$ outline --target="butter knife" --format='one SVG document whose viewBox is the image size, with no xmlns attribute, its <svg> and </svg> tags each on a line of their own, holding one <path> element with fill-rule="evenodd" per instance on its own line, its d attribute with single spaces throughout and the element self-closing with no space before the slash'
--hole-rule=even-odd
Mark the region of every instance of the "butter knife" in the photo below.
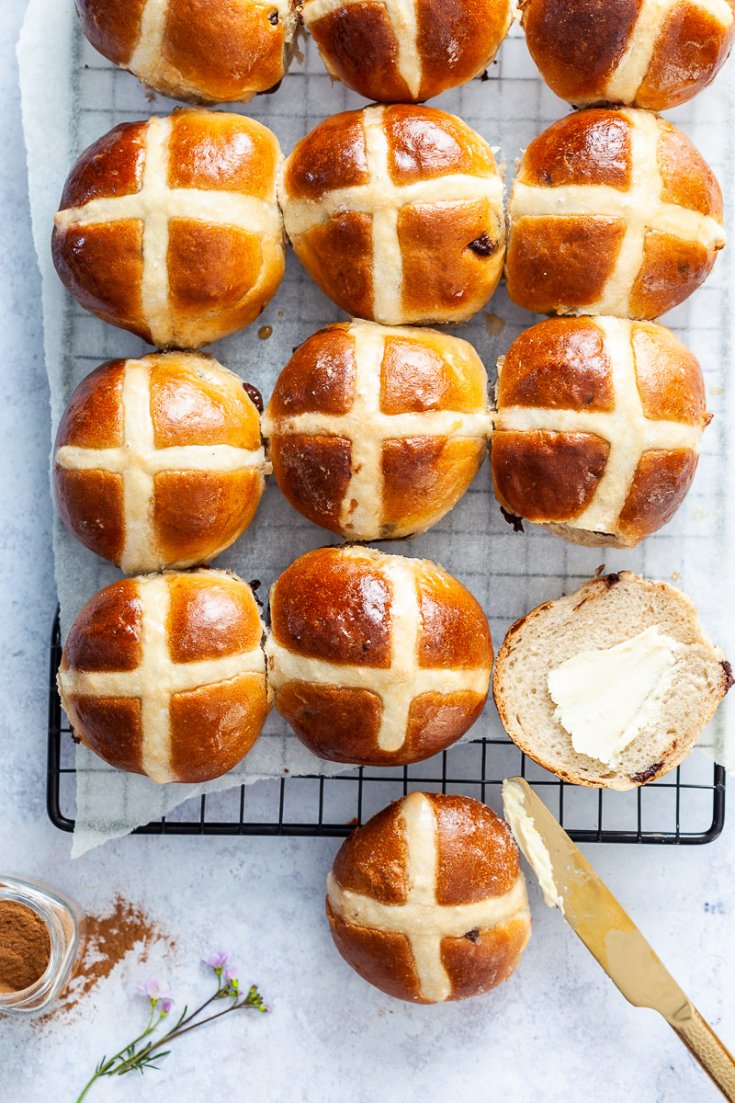
<svg viewBox="0 0 735 1103">
<path fill-rule="evenodd" d="M 735 1102 L 735 1059 L 705 1021 L 662 963 L 648 942 L 546 806 L 523 778 L 509 778 L 502 784 L 505 813 L 521 850 L 539 879 L 547 903 L 560 908 L 566 920 L 627 1000 L 635 1006 L 651 1008 L 663 1016 L 727 1099 Z"/>
</svg>

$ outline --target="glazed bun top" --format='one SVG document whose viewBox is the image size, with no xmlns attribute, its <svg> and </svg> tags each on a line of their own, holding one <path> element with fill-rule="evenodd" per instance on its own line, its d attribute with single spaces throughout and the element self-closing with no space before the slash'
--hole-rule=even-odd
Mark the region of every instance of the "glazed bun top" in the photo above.
<svg viewBox="0 0 735 1103">
<path fill-rule="evenodd" d="M 525 0 L 522 6 L 522 20 L 529 51 L 547 83 L 556 94 L 577 106 L 607 103 L 631 105 L 656 111 L 667 110 L 688 100 L 713 80 L 730 52 L 735 31 L 732 0 L 676 0 L 655 4 L 640 0 Z"/>
<path fill-rule="evenodd" d="M 507 824 L 485 805 L 465 796 L 414 792 L 381 811 L 344 841 L 327 881 L 327 908 L 334 939 L 342 955 L 364 978 L 395 997 L 429 1004 L 477 995 L 506 980 L 519 961 L 531 932 L 525 879 L 519 865 L 518 850 Z"/>
<path fill-rule="evenodd" d="M 296 509 L 313 521 L 352 540 L 396 538 L 427 530 L 451 509 L 470 484 L 485 455 L 491 426 L 486 370 L 472 345 L 460 339 L 434 330 L 405 327 L 391 329 L 361 320 L 320 329 L 298 348 L 278 378 L 262 424 L 280 489 Z"/>
<path fill-rule="evenodd" d="M 174 98 L 199 102 L 247 101 L 256 93 L 273 90 L 283 78 L 293 51 L 293 39 L 297 25 L 295 6 L 290 0 L 77 0 L 77 8 L 84 32 L 92 45 L 110 60 L 134 73 L 144 84 Z"/>
<path fill-rule="evenodd" d="M 513 342 L 499 367 L 492 464 L 497 496 L 506 510 L 535 522 L 553 524 L 561 535 L 582 543 L 632 546 L 667 522 L 684 498 L 696 470 L 703 430 L 709 422 L 702 371 L 696 358 L 671 332 L 658 324 L 605 317 L 550 319 L 528 329 Z"/>
<path fill-rule="evenodd" d="M 209 356 L 190 353 L 169 353 L 104 363 L 81 382 L 72 395 L 61 420 L 55 444 L 54 477 L 57 504 L 65 524 L 86 547 L 120 566 L 128 574 L 208 562 L 234 542 L 251 521 L 264 489 L 267 466 L 261 439 L 259 412 L 240 378 Z"/>
<path fill-rule="evenodd" d="M 287 233 L 298 256 L 322 290 L 349 314 L 388 324 L 464 321 L 482 307 L 495 289 L 501 275 L 505 236 L 501 180 L 490 145 L 460 119 L 431 107 L 396 105 L 345 112 L 324 120 L 298 143 L 285 163 L 279 192 Z"/>
<path fill-rule="evenodd" d="M 261 645 L 263 628 L 253 593 L 248 585 L 229 572 L 202 570 L 123 579 L 98 592 L 83 607 L 69 630 L 57 676 L 61 698 L 77 738 L 117 769 L 146 774 L 156 782 L 200 782 L 223 775 L 242 759 L 257 738 L 267 713 L 264 654 Z"/>
<path fill-rule="evenodd" d="M 160 347 L 197 348 L 246 326 L 256 318 L 279 285 L 285 265 L 282 221 L 276 198 L 276 174 L 281 157 L 277 139 L 264 125 L 238 114 L 184 108 L 167 117 L 120 124 L 83 152 L 69 174 L 55 221 L 52 243 L 54 264 L 61 279 L 84 308 Z"/>
<path fill-rule="evenodd" d="M 302 7 L 304 23 L 316 42 L 323 60 L 330 74 L 368 99 L 386 102 L 421 102 L 480 75 L 491 61 L 509 28 L 515 6 L 512 0 L 340 0 L 305 0 Z"/>
<path fill-rule="evenodd" d="M 509 209 L 511 225 L 506 270 L 508 293 L 515 303 L 538 313 L 611 314 L 624 317 L 655 318 L 685 300 L 705 279 L 726 239 L 722 226 L 722 193 L 713 172 L 689 139 L 671 124 L 645 110 L 593 108 L 568 115 L 550 126 L 525 149 L 512 190 Z"/>
</svg>

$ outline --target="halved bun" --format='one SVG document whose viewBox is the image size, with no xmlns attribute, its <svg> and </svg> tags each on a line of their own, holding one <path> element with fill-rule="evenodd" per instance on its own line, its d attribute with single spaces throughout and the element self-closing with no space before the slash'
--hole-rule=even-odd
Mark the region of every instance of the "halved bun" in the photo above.
<svg viewBox="0 0 735 1103">
<path fill-rule="evenodd" d="M 566 781 L 581 785 L 622 790 L 637 787 L 670 771 L 688 755 L 732 682 L 731 670 L 722 653 L 707 639 L 691 600 L 669 584 L 645 579 L 626 571 L 590 580 L 574 593 L 540 605 L 511 626 L 496 660 L 492 693 L 506 731 L 525 754 Z M 683 646 L 675 652 L 673 677 L 655 712 L 610 766 L 574 750 L 571 736 L 555 716 L 556 706 L 548 687 L 548 674 L 579 653 L 611 648 L 653 627 Z"/>
</svg>

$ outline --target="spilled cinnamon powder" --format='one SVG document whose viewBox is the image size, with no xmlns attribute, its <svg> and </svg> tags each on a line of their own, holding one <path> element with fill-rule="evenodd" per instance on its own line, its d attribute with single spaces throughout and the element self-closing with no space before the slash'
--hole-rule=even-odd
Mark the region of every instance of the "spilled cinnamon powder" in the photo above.
<svg viewBox="0 0 735 1103">
<path fill-rule="evenodd" d="M 114 899 L 111 910 L 102 914 L 86 916 L 83 929 L 84 947 L 74 975 L 50 1014 L 34 1021 L 42 1022 L 68 1015 L 103 982 L 128 953 L 136 949 L 139 963 L 146 963 L 153 943 L 164 942 L 173 950 L 175 942 L 139 907 L 118 894 Z"/>
</svg>

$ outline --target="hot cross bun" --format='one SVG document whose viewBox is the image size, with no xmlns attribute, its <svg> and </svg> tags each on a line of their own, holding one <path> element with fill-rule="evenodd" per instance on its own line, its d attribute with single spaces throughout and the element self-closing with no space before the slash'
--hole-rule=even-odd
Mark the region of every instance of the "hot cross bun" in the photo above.
<svg viewBox="0 0 735 1103">
<path fill-rule="evenodd" d="M 548 0 L 523 0 L 522 20 L 530 53 L 547 83 L 556 94 L 577 106 L 604 103 L 628 104 L 656 111 L 666 110 L 686 101 L 712 81 L 729 54 L 735 30 L 732 0 Z"/>
<path fill-rule="evenodd" d="M 221 571 L 202 570 L 123 579 L 99 591 L 81 610 L 67 635 L 58 676 L 59 693 L 77 739 L 115 768 L 149 776 L 155 782 L 204 782 L 226 773 L 240 761 L 254 744 L 267 715 L 264 654 L 261 645 L 263 627 L 251 588 L 235 576 Z"/>
<path fill-rule="evenodd" d="M 466 321 L 486 303 L 501 277 L 505 238 L 501 180 L 490 146 L 460 119 L 434 108 L 394 105 L 347 112 L 326 119 L 298 143 L 286 162 L 279 191 L 287 233 L 299 258 L 323 291 L 348 313 L 388 324 Z"/>
<path fill-rule="evenodd" d="M 519 962 L 532 932 L 525 879 L 520 868 L 518 850 L 507 824 L 481 802 L 462 796 L 414 792 L 380 812 L 350 836 L 338 852 L 327 882 L 327 915 L 337 950 L 359 975 L 389 995 L 412 1002 L 435 1003 L 483 994 L 509 978 Z"/>
<path fill-rule="evenodd" d="M 714 174 L 691 142 L 675 126 L 644 110 L 587 109 L 558 120 L 529 145 L 521 160 L 509 203 L 510 225 L 506 270 L 508 295 L 519 305 L 536 313 L 605 314 L 636 318 L 656 318 L 685 300 L 705 279 L 726 239 L 722 224 L 722 195 Z"/>
<path fill-rule="evenodd" d="M 421 102 L 480 75 L 492 60 L 509 28 L 515 5 L 511 0 L 348 0 L 305 0 L 302 6 L 304 23 L 316 42 L 329 73 L 368 99 L 386 102 Z"/>
<path fill-rule="evenodd" d="M 136 75 L 145 85 L 179 99 L 200 102 L 248 101 L 255 93 L 274 90 L 285 75 L 293 52 L 293 42 L 297 24 L 296 4 L 290 0 L 77 0 L 77 8 L 86 37 L 107 58 Z"/>
<path fill-rule="evenodd" d="M 86 547 L 117 564 L 128 574 L 207 562 L 230 546 L 251 523 L 264 489 L 267 466 L 261 440 L 259 412 L 240 379 L 208 356 L 188 353 L 168 353 L 106 363 L 87 376 L 75 390 L 61 420 L 55 444 L 54 481 L 57 502 L 63 521 Z"/>
<path fill-rule="evenodd" d="M 500 363 L 491 458 L 496 494 L 504 508 L 579 543 L 632 546 L 668 522 L 688 491 L 696 470 L 703 431 L 709 421 L 700 366 L 693 354 L 667 329 L 652 322 L 636 322 L 610 317 L 549 319 L 520 334 Z"/>
<path fill-rule="evenodd" d="M 266 644 L 269 684 L 276 708 L 311 750 L 326 759 L 365 765 L 397 765 L 422 760 L 446 748 L 467 732 L 484 708 L 492 662 L 492 647 L 487 620 L 475 598 L 452 576 L 430 561 L 388 555 L 363 547 L 324 548 L 302 556 L 282 574 L 272 588 L 270 598 L 271 627 Z"/>
<path fill-rule="evenodd" d="M 240 115 L 185 108 L 168 117 L 120 124 L 82 153 L 66 181 L 52 239 L 53 259 L 60 278 L 85 309 L 161 347 L 197 348 L 252 323 L 275 292 L 283 275 L 285 261 L 282 222 L 276 198 L 276 175 L 281 153 L 275 136 L 260 123 Z"/>
<path fill-rule="evenodd" d="M 445 515 L 466 491 L 484 458 L 491 425 L 486 372 L 476 352 L 467 342 L 435 331 L 415 328 L 393 329 L 357 320 L 321 329 L 298 348 L 278 379 L 262 424 L 277 482 L 292 505 L 312 521 L 353 540 L 396 538 L 425 530 Z"/>
</svg>

